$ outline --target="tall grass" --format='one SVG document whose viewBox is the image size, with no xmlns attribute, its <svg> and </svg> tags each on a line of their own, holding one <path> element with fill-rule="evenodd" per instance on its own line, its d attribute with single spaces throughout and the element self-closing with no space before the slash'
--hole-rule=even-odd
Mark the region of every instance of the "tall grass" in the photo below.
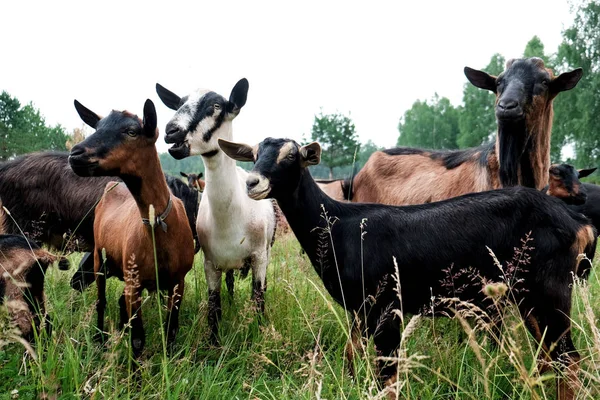
<svg viewBox="0 0 600 400">
<path fill-rule="evenodd" d="M 47 308 L 53 320 L 53 332 L 50 338 L 43 333 L 34 341 L 37 360 L 28 355 L 22 344 L 10 339 L 11 329 L 5 309 L 0 313 L 0 399 L 74 398 L 145 399 L 364 399 L 382 398 L 389 395 L 377 386 L 374 364 L 375 353 L 371 342 L 361 342 L 354 361 L 355 379 L 348 376 L 345 355 L 346 341 L 350 334 L 349 319 L 341 308 L 332 301 L 293 236 L 287 235 L 276 240 L 268 273 L 265 321 L 259 324 L 251 294 L 251 280 L 236 279 L 236 292 L 231 302 L 223 289 L 223 316 L 220 327 L 221 348 L 210 347 L 207 321 L 207 291 L 200 255 L 188 277 L 180 314 L 180 328 L 172 354 L 166 355 L 160 321 L 164 319 L 164 306 L 156 294 L 144 297 L 143 309 L 147 343 L 137 372 L 131 368 L 128 334 L 116 330 L 119 318 L 118 300 L 123 290 L 123 283 L 114 278 L 107 281 L 107 321 L 109 340 L 102 346 L 94 342 L 96 285 L 80 294 L 69 287 L 71 273 L 49 268 L 46 282 Z M 415 317 L 405 319 L 399 354 L 392 361 L 398 363 L 397 396 L 403 399 L 553 399 L 555 395 L 553 372 L 539 375 L 536 359 L 541 350 L 527 332 L 514 307 L 504 307 L 502 311 L 503 326 L 501 334 L 494 333 L 486 323 L 478 321 L 477 310 L 458 311 L 454 319 Z M 574 342 L 582 356 L 580 377 L 582 381 L 579 399 L 600 399 L 600 331 L 598 327 L 600 284 L 597 273 L 593 272 L 588 282 L 575 283 L 572 317 Z M 75 267 L 81 256 L 77 253 L 69 258 Z"/>
</svg>

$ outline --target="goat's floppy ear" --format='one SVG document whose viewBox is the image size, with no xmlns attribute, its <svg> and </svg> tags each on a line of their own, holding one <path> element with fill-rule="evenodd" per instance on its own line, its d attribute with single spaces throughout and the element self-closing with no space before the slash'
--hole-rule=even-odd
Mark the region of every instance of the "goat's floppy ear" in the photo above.
<svg viewBox="0 0 600 400">
<path fill-rule="evenodd" d="M 219 138 L 218 143 L 222 151 L 231 158 L 238 161 L 254 161 L 254 154 L 253 149 L 251 146 L 244 144 L 232 142 Z"/>
<path fill-rule="evenodd" d="M 301 156 L 301 162 L 304 167 L 312 165 L 316 165 L 320 163 L 321 153 L 321 145 L 317 142 L 313 142 L 304 146 L 300 147 L 299 151 Z"/>
<path fill-rule="evenodd" d="M 150 137 L 154 137 L 156 133 L 157 123 L 157 116 L 155 107 L 153 103 L 150 99 L 147 99 L 144 105 L 143 131 L 146 136 Z"/>
<path fill-rule="evenodd" d="M 229 100 L 228 108 L 228 112 L 233 113 L 238 113 L 241 108 L 245 105 L 247 99 L 247 95 L 249 87 L 249 83 L 246 78 L 242 78 L 242 79 L 238 81 L 232 90 Z"/>
<path fill-rule="evenodd" d="M 180 175 L 183 177 L 186 177 L 187 179 L 188 175 L 184 172 L 180 171 Z"/>
<path fill-rule="evenodd" d="M 592 174 L 598 168 L 592 168 L 588 169 L 582 169 L 578 170 L 578 178 L 583 178 L 588 176 Z"/>
<path fill-rule="evenodd" d="M 102 118 L 84 106 L 76 100 L 74 100 L 74 105 L 79 115 L 84 122 L 91 127 L 95 129 L 98 123 Z"/>
<path fill-rule="evenodd" d="M 475 86 L 482 89 L 489 90 L 496 93 L 496 77 L 489 74 L 483 71 L 473 69 L 469 67 L 464 67 L 464 73 L 468 80 Z"/>
<path fill-rule="evenodd" d="M 574 69 L 575 70 L 561 74 L 557 77 L 552 80 L 550 84 L 550 92 L 556 94 L 563 91 L 569 90 L 575 87 L 581 78 L 583 72 L 581 68 Z"/>
<path fill-rule="evenodd" d="M 169 108 L 173 110 L 178 110 L 181 99 L 179 96 L 165 88 L 161 85 L 157 83 L 156 86 L 156 90 L 159 97 L 165 105 Z"/>
</svg>

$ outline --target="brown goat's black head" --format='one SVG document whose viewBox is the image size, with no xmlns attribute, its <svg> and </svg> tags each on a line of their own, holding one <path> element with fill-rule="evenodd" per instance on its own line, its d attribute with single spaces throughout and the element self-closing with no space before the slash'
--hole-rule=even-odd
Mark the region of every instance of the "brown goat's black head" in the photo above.
<svg viewBox="0 0 600 400">
<path fill-rule="evenodd" d="M 151 100 L 147 100 L 144 106 L 144 116 L 143 121 L 135 115 L 125 111 L 113 111 L 106 117 L 102 118 L 85 107 L 75 100 L 75 107 L 83 121 L 96 130 L 93 134 L 72 148 L 69 158 L 69 162 L 74 172 L 81 176 L 117 176 L 126 175 L 138 170 L 145 161 L 147 150 L 155 151 L 155 143 L 158 137 L 156 110 Z"/>
<path fill-rule="evenodd" d="M 201 179 L 203 177 L 203 173 L 201 172 L 198 174 L 191 173 L 187 173 L 180 171 L 181 176 L 186 178 L 187 179 L 189 188 L 192 189 L 199 190 L 197 191 L 202 192 L 204 191 L 205 183 L 206 182 Z"/>
<path fill-rule="evenodd" d="M 484 72 L 465 67 L 465 74 L 471 83 L 477 87 L 491 91 L 496 94 L 495 112 L 498 124 L 497 145 L 496 149 L 500 167 L 499 176 L 502 186 L 523 185 L 540 189 L 546 185 L 548 178 L 550 137 L 553 113 L 552 108 L 552 101 L 557 94 L 575 87 L 582 75 L 582 70 L 579 68 L 555 77 L 550 69 L 546 68 L 542 59 L 534 57 L 525 59 L 512 59 L 507 62 L 505 71 L 496 78 Z"/>
<path fill-rule="evenodd" d="M 567 204 L 580 205 L 585 203 L 587 199 L 587 192 L 585 188 L 581 183 L 579 179 L 587 176 L 594 172 L 596 168 L 590 169 L 576 170 L 572 165 L 566 164 L 556 164 L 551 166 L 549 173 L 549 181 L 547 193 L 562 200 Z"/>
<path fill-rule="evenodd" d="M 542 112 L 537 107 L 545 107 L 547 102 L 553 99 L 558 93 L 574 88 L 582 76 L 582 69 L 578 68 L 555 77 L 550 69 L 546 68 L 542 59 L 534 57 L 525 59 L 512 59 L 507 62 L 505 71 L 497 77 L 490 75 L 485 72 L 465 67 L 464 71 L 466 76 L 472 84 L 479 88 L 489 90 L 496 94 L 496 115 L 499 120 L 517 120 L 526 118 L 526 114 L 534 112 Z"/>
<path fill-rule="evenodd" d="M 238 161 L 254 161 L 254 167 L 248 176 L 246 182 L 249 197 L 256 200 L 267 198 L 276 198 L 281 193 L 291 193 L 298 185 L 300 178 L 308 166 L 320 163 L 321 147 L 317 142 L 302 146 L 290 139 L 281 139 L 267 138 L 255 147 L 219 139 L 219 145 L 225 154 Z"/>
</svg>

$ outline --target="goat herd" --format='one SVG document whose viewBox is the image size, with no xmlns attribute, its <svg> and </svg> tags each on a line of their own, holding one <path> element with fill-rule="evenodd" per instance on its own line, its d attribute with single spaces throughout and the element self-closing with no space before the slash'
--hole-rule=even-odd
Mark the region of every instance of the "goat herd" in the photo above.
<svg viewBox="0 0 600 400">
<path fill-rule="evenodd" d="M 508 60 L 505 71 L 497 77 L 465 67 L 465 73 L 471 84 L 496 93 L 497 134 L 495 143 L 465 150 L 437 151 L 401 147 L 374 153 L 360 172 L 350 179 L 322 185 L 314 181 L 307 168 L 320 162 L 321 148 L 317 142 L 302 146 L 292 140 L 268 138 L 254 146 L 232 142 L 232 122 L 246 102 L 249 81 L 240 79 L 227 99 L 213 91 L 197 91 L 183 98 L 157 84 L 158 97 L 176 113 L 166 126 L 166 142 L 172 144 L 169 153 L 177 159 L 201 154 L 205 167 L 205 182 L 191 174 L 189 187 L 178 179 L 163 175 L 155 145 L 159 135 L 155 106 L 150 99 L 145 102 L 142 119 L 126 111 L 112 111 L 104 118 L 75 101 L 75 108 L 84 122 L 96 130 L 68 154 L 55 152 L 31 153 L 0 165 L 1 230 L 0 249 L 4 258 L 0 295 L 27 303 L 29 311 L 15 310 L 13 320 L 27 336 L 44 316 L 43 286 L 46 267 L 60 258 L 38 247 L 42 245 L 86 253 L 70 284 L 81 291 L 95 280 L 98 289 L 97 318 L 99 339 L 104 335 L 106 277 L 116 276 L 126 283 L 120 302 L 120 326 L 130 323 L 132 352 L 137 358 L 143 349 L 145 340 L 141 306 L 141 290 L 168 290 L 167 339 L 172 344 L 178 329 L 178 315 L 187 273 L 192 267 L 195 253 L 202 248 L 208 291 L 208 320 L 211 342 L 218 344 L 218 323 L 221 316 L 221 278 L 224 271 L 228 290 L 233 293 L 233 270 L 252 271 L 252 298 L 263 313 L 266 272 L 277 224 L 273 200 L 277 203 L 330 295 L 356 319 L 348 350 L 361 335 L 372 336 L 379 355 L 392 356 L 399 346 L 401 326 L 391 310 L 397 309 L 404 313 L 418 313 L 431 304 L 431 299 L 451 296 L 443 282 L 447 268 L 467 269 L 480 279 L 456 283 L 464 285 L 459 298 L 483 307 L 488 300 L 482 291 L 484 282 L 503 282 L 507 277 L 488 252 L 490 248 L 499 260 L 508 261 L 524 239 L 533 240 L 528 267 L 516 271 L 509 298 L 516 304 L 528 329 L 557 367 L 557 386 L 560 399 L 573 399 L 577 384 L 578 354 L 571 339 L 570 320 L 573 275 L 587 278 L 595 250 L 598 214 L 593 205 L 600 188 L 577 180 L 594 170 L 576 170 L 568 165 L 549 165 L 553 99 L 561 92 L 575 87 L 582 75 L 581 68 L 555 77 L 539 58 Z M 383 385 L 394 383 L 397 366 L 378 360 L 378 374 Z M 250 173 L 236 166 L 235 160 L 255 163 Z M 16 283 L 20 280 L 28 284 L 24 292 Z"/>
</svg>

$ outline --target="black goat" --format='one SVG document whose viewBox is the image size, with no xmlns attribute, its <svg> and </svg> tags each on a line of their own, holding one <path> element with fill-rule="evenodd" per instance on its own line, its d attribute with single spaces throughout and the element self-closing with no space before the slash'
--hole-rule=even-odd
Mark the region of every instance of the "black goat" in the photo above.
<svg viewBox="0 0 600 400">
<path fill-rule="evenodd" d="M 24 155 L 0 164 L 0 205 L 9 210 L 10 216 L 0 206 L 0 234 L 24 234 L 39 244 L 45 244 L 59 250 L 88 252 L 94 249 L 93 231 L 94 208 L 103 193 L 107 183 L 118 178 L 104 177 L 82 178 L 73 173 L 68 164 L 68 152 L 38 152 Z M 166 176 L 167 182 L 172 193 L 184 202 L 196 244 L 196 252 L 199 248 L 196 230 L 196 219 L 198 204 L 198 193 L 190 189 L 177 178 Z M 94 282 L 93 261 L 86 253 L 71 282 L 71 287 L 81 290 Z"/>
<path fill-rule="evenodd" d="M 458 297 L 482 306 L 487 302 L 480 285 L 467 278 L 462 293 L 451 293 L 443 281 L 448 278 L 446 271 L 452 266 L 458 270 L 466 268 L 485 281 L 499 282 L 506 278 L 488 253 L 488 246 L 500 260 L 510 260 L 524 237 L 535 239 L 530 254 L 530 265 L 515 272 L 514 278 L 520 283 L 509 294 L 517 305 L 530 331 L 554 360 L 560 360 L 569 371 L 576 370 L 579 357 L 571 339 L 570 320 L 572 275 L 577 269 L 577 255 L 590 251 L 595 239 L 595 231 L 584 216 L 571 211 L 559 200 L 534 189 L 519 187 L 471 194 L 435 203 L 404 207 L 375 204 L 341 203 L 330 198 L 320 190 L 306 167 L 320 163 L 321 148 L 317 142 L 301 147 L 293 140 L 267 138 L 256 147 L 219 140 L 220 148 L 232 158 L 241 161 L 254 161 L 255 165 L 246 182 L 249 196 L 254 199 L 275 198 L 299 241 L 331 296 L 347 310 L 355 313 L 361 318 L 368 335 L 372 335 L 379 354 L 392 357 L 400 342 L 399 320 L 393 317 L 392 309 L 398 309 L 405 313 L 419 313 L 431 305 L 431 297 Z M 380 378 L 388 383 L 395 382 L 396 366 L 379 361 Z M 572 386 L 559 378 L 559 392 L 562 398 L 573 398 Z M 394 260 L 397 260 L 399 281 L 396 286 Z M 570 384 L 576 384 L 576 374 L 572 373 Z M 363 236 L 361 228 L 365 223 L 369 227 Z M 401 304 L 395 290 L 401 288 Z"/>
</svg>

